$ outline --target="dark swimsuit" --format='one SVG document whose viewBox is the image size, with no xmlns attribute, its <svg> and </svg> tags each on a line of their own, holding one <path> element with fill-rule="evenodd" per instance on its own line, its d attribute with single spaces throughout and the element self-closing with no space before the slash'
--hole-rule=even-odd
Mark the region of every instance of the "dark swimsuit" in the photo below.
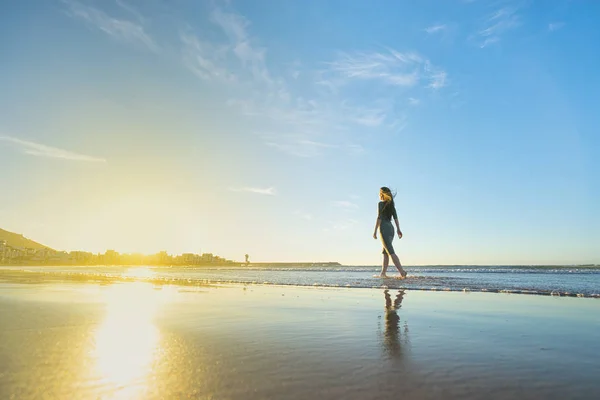
<svg viewBox="0 0 600 400">
<path fill-rule="evenodd" d="M 394 227 L 391 221 L 392 217 L 397 218 L 397 215 L 395 207 L 393 204 L 384 202 L 383 201 L 378 203 L 378 217 L 381 221 L 379 229 L 380 237 L 383 247 L 383 254 L 393 255 L 395 252 L 392 243 L 394 236 Z"/>
</svg>

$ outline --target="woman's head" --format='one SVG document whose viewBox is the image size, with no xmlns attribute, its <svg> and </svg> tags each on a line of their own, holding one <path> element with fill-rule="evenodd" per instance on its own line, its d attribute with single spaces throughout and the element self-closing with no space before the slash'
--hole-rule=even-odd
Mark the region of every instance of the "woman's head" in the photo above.
<svg viewBox="0 0 600 400">
<path fill-rule="evenodd" d="M 394 195 L 392 194 L 391 190 L 387 187 L 381 187 L 380 190 L 379 195 L 381 200 L 385 202 L 393 202 Z"/>
</svg>

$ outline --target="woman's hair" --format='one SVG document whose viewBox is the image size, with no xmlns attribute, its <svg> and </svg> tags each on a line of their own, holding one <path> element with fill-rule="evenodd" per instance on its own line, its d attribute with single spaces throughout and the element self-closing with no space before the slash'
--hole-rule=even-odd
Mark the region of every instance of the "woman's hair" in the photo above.
<svg viewBox="0 0 600 400">
<path fill-rule="evenodd" d="M 381 187 L 380 190 L 380 194 L 382 195 L 383 199 L 386 203 L 391 202 L 393 205 L 395 194 L 387 187 Z"/>
<path fill-rule="evenodd" d="M 390 204 L 392 207 L 392 209 L 396 209 L 395 208 L 394 198 L 396 194 L 391 191 L 390 188 L 386 187 L 381 187 L 380 189 L 380 193 L 383 197 L 383 201 L 386 203 L 384 207 L 387 208 Z"/>
</svg>

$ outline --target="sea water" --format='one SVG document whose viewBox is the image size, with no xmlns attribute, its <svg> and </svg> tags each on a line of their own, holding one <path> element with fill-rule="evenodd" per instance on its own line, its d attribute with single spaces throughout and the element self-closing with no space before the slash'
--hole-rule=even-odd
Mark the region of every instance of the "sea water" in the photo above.
<svg viewBox="0 0 600 400">
<path fill-rule="evenodd" d="M 393 266 L 388 269 L 389 280 L 375 277 L 380 271 L 380 267 L 372 266 L 300 267 L 252 267 L 162 267 L 140 266 L 123 267 L 111 266 L 1 266 L 0 271 L 0 281 L 3 275 L 18 273 L 28 276 L 43 276 L 56 279 L 64 278 L 83 280 L 138 280 L 172 284 L 199 285 L 215 283 L 229 283 L 310 286 L 366 288 L 380 287 L 425 290 L 501 292 L 546 295 L 590 297 L 600 298 L 600 266 L 435 266 L 405 267 L 408 273 L 408 278 L 403 280 L 393 278 L 397 272 Z"/>
</svg>

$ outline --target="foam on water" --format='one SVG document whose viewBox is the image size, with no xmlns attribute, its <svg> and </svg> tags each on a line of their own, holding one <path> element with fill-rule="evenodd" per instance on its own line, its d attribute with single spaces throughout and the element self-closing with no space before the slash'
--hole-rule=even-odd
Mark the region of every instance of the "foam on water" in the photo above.
<svg viewBox="0 0 600 400">
<path fill-rule="evenodd" d="M 102 282 L 106 283 L 140 281 L 161 285 L 201 286 L 221 284 L 270 285 L 326 287 L 408 289 L 416 290 L 477 292 L 482 292 L 600 298 L 600 268 L 594 267 L 472 267 L 431 267 L 407 268 L 409 275 L 407 279 L 386 279 L 375 277 L 373 273 L 380 270 L 375 267 L 298 268 L 206 268 L 124 267 L 31 267 L 0 267 L 0 280 L 28 282 L 59 280 Z"/>
<path fill-rule="evenodd" d="M 412 267 L 412 269 L 424 273 L 461 273 L 520 274 L 596 274 L 600 273 L 600 266 L 592 265 L 594 266 L 428 266 Z M 196 271 L 237 271 L 241 270 L 248 271 L 260 271 L 264 272 L 271 271 L 300 272 L 366 272 L 379 271 L 379 267 L 365 266 L 314 267 L 259 267 L 250 266 L 246 267 L 173 267 L 168 269 L 175 270 L 184 270 L 189 272 Z M 390 266 L 390 271 L 394 268 Z M 156 267 L 159 268 L 167 268 L 165 267 Z"/>
</svg>

